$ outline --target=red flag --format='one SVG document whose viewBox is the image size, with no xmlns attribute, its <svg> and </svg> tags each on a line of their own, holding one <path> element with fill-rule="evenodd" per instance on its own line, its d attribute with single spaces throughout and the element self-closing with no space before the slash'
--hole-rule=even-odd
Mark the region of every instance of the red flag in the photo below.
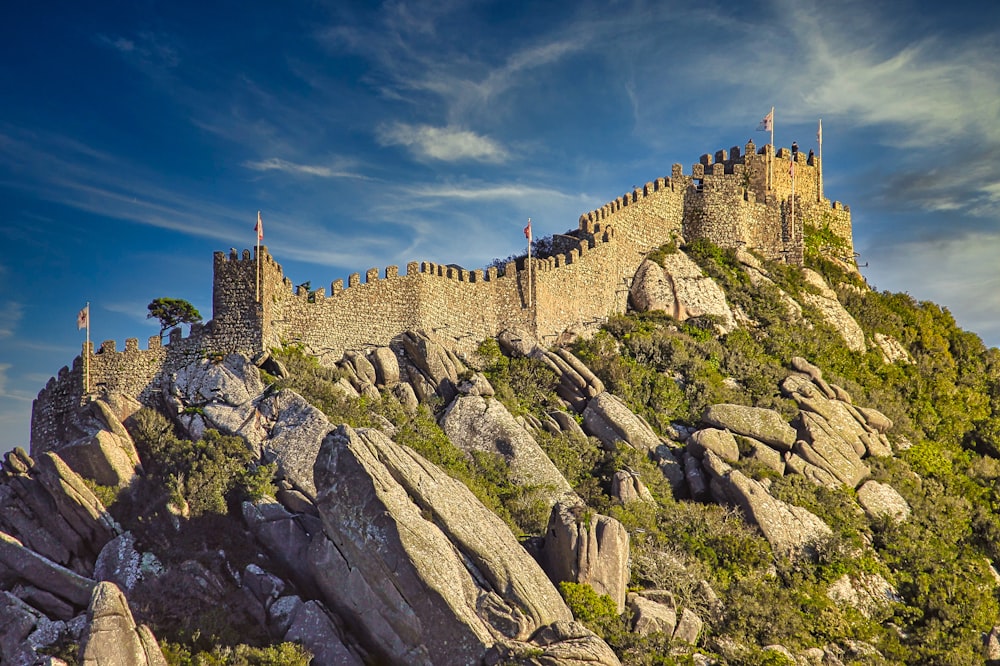
<svg viewBox="0 0 1000 666">
<path fill-rule="evenodd" d="M 523 229 L 526 239 L 530 240 L 531 238 L 531 221 L 529 217 L 527 226 Z"/>
<path fill-rule="evenodd" d="M 261 213 L 259 210 L 258 213 L 257 222 L 255 226 L 255 230 L 257 234 L 257 239 L 258 241 L 262 240 L 264 236 L 262 222 Z"/>
<path fill-rule="evenodd" d="M 89 304 L 79 311 L 77 319 L 78 330 L 83 329 L 87 327 L 89 323 Z"/>
</svg>

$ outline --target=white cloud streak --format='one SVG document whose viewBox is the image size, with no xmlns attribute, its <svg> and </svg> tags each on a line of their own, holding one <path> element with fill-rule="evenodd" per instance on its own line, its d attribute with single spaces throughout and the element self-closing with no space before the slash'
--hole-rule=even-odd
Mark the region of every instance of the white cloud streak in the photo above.
<svg viewBox="0 0 1000 666">
<path fill-rule="evenodd" d="M 268 158 L 268 159 L 244 162 L 243 166 L 251 170 L 264 172 L 275 171 L 296 175 L 303 175 L 324 178 L 340 178 L 364 180 L 371 180 L 367 176 L 357 173 L 342 169 L 316 165 L 300 164 L 277 158 Z"/>
<path fill-rule="evenodd" d="M 0 340 L 11 338 L 14 334 L 23 317 L 23 305 L 14 301 L 9 301 L 0 305 Z"/>
<path fill-rule="evenodd" d="M 509 154 L 500 144 L 489 138 L 468 130 L 455 127 L 434 127 L 427 125 L 414 125 L 398 122 L 388 125 L 379 127 L 376 134 L 379 141 L 383 146 L 400 145 L 411 150 L 418 158 L 445 161 L 475 161 L 493 163 L 504 162 Z"/>
</svg>

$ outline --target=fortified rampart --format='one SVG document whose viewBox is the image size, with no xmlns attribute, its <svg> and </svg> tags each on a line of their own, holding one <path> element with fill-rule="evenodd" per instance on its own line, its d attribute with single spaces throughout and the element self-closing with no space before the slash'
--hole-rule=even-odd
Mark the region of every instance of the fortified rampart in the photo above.
<svg viewBox="0 0 1000 666">
<path fill-rule="evenodd" d="M 553 238 L 557 253 L 544 258 L 522 258 L 503 267 L 472 271 L 428 262 L 410 262 L 403 273 L 395 266 L 358 273 L 331 282 L 329 290 L 297 288 L 265 248 L 261 248 L 259 282 L 257 257 L 249 251 L 214 254 L 213 319 L 204 326 L 193 326 L 188 338 L 173 330 L 166 345 L 153 335 L 146 349 L 139 349 L 137 339 L 128 339 L 120 352 L 114 341 L 106 341 L 95 351 L 91 345 L 40 392 L 32 410 L 32 444 L 64 440 L 65 416 L 89 397 L 84 385 L 84 358 L 89 361 L 89 395 L 124 393 L 146 404 L 155 404 L 173 372 L 203 357 L 238 352 L 251 356 L 282 344 L 297 343 L 330 367 L 347 351 L 384 346 L 405 330 L 426 330 L 451 339 L 460 350 L 471 351 L 481 340 L 509 329 L 525 330 L 547 345 L 604 321 L 611 314 L 625 312 L 631 279 L 647 253 L 675 237 L 704 238 L 724 247 L 752 249 L 769 259 L 802 263 L 804 222 L 826 226 L 843 239 L 852 254 L 850 209 L 823 198 L 821 166 L 817 158 L 766 145 L 759 150 L 751 143 L 702 157 L 687 176 L 674 164 L 670 176 L 656 179 L 580 217 L 578 228 Z M 791 164 L 795 170 L 793 212 Z"/>
</svg>

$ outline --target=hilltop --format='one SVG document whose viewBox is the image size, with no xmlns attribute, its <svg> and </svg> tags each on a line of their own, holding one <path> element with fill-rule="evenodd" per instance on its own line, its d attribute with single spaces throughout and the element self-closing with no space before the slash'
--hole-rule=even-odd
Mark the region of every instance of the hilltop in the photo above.
<svg viewBox="0 0 1000 666">
<path fill-rule="evenodd" d="M 580 218 L 578 230 L 540 243 L 543 253 L 477 271 L 425 263 L 359 275 L 326 290 L 296 290 L 265 251 L 259 298 L 255 256 L 216 254 L 212 321 L 164 344 L 89 347 L 44 388 L 35 404 L 31 450 L 9 453 L 0 476 L 0 655 L 4 663 L 94 663 L 117 649 L 126 663 L 331 664 L 970 664 L 999 659 L 1000 522 L 993 511 L 1000 468 L 1000 353 L 958 328 L 946 309 L 869 288 L 854 267 L 848 208 L 823 198 L 821 169 L 816 158 L 747 147 L 704 156 L 687 177 L 681 169 Z M 793 218 L 791 185 L 767 174 L 790 170 L 800 168 Z"/>
</svg>

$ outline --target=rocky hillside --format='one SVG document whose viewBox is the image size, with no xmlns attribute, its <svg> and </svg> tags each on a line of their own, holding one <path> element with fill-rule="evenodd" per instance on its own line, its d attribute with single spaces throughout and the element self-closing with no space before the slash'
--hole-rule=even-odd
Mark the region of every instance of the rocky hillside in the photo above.
<svg viewBox="0 0 1000 666">
<path fill-rule="evenodd" d="M 206 358 L 173 375 L 155 410 L 126 395 L 104 395 L 78 410 L 69 438 L 5 456 L 0 482 L 0 664 L 512 664 L 557 666 L 635 664 L 977 664 L 1000 659 L 1000 576 L 992 565 L 1000 555 L 1000 353 L 957 327 L 946 309 L 868 288 L 857 274 L 821 258 L 822 232 L 807 238 L 809 269 L 773 264 L 704 243 L 671 243 L 648 257 L 631 284 L 632 313 L 563 348 L 548 348 L 524 331 L 510 330 L 465 357 L 430 332 L 407 332 L 387 347 L 349 353 L 333 368 L 321 367 L 305 348 L 287 347 L 253 360 L 238 355 Z"/>
</svg>

